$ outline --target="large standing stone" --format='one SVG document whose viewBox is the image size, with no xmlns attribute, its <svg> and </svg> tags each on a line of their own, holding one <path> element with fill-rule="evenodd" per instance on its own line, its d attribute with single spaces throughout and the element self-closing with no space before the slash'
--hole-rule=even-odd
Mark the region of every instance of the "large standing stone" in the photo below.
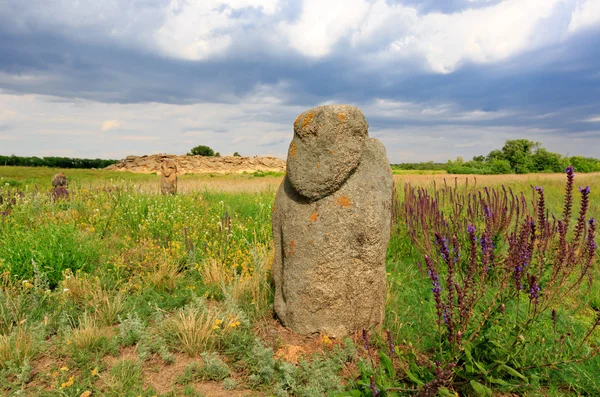
<svg viewBox="0 0 600 397">
<path fill-rule="evenodd" d="M 167 158 L 162 161 L 161 168 L 161 173 L 160 186 L 162 194 L 177 194 L 177 167 L 174 161 Z"/>
<path fill-rule="evenodd" d="M 384 146 L 377 140 L 368 137 L 368 125 L 361 111 L 355 107 L 344 105 L 329 105 L 315 108 L 301 114 L 294 123 L 294 137 L 289 147 L 286 176 L 280 187 L 275 200 L 273 212 L 273 232 L 275 244 L 275 256 L 273 272 L 276 289 L 275 298 L 275 312 L 282 322 L 296 332 L 304 334 L 319 333 L 338 337 L 379 323 L 383 320 L 386 285 L 385 257 L 389 240 L 393 182 Z"/>
</svg>

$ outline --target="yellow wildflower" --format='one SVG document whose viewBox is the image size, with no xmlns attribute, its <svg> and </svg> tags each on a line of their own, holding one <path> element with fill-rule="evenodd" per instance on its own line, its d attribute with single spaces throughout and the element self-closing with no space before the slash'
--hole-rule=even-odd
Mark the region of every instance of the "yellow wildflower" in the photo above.
<svg viewBox="0 0 600 397">
<path fill-rule="evenodd" d="M 80 397 L 90 397 L 92 394 L 92 392 L 88 390 L 81 393 Z"/>
<path fill-rule="evenodd" d="M 67 388 L 73 385 L 74 381 L 74 376 L 71 376 L 67 381 L 61 384 L 61 389 Z"/>
<path fill-rule="evenodd" d="M 98 374 L 98 367 L 95 367 L 91 372 L 91 376 L 97 376 Z"/>
<path fill-rule="evenodd" d="M 329 345 L 333 343 L 332 342 L 330 338 L 326 335 L 323 335 L 322 340 L 325 345 Z"/>
<path fill-rule="evenodd" d="M 66 366 L 64 366 L 60 368 L 61 369 L 59 370 L 64 372 L 69 370 L 70 369 Z"/>
<path fill-rule="evenodd" d="M 231 323 L 228 325 L 232 328 L 234 328 L 240 325 L 241 324 L 240 321 L 236 321 Z"/>
</svg>

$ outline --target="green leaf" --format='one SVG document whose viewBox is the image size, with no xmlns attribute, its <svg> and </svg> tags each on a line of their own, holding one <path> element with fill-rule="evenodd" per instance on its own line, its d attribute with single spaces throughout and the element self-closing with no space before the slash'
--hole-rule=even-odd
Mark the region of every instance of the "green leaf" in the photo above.
<svg viewBox="0 0 600 397">
<path fill-rule="evenodd" d="M 490 377 L 485 378 L 491 383 L 497 384 L 503 386 L 511 386 L 511 384 L 501 379 Z"/>
<path fill-rule="evenodd" d="M 438 389 L 438 395 L 442 397 L 458 397 L 458 394 L 454 392 L 454 393 L 444 387 L 442 387 Z"/>
<path fill-rule="evenodd" d="M 522 379 L 524 382 L 528 382 L 528 378 L 513 368 L 507 365 L 504 364 L 499 366 L 499 369 L 506 371 L 509 374 L 514 377 Z"/>
<path fill-rule="evenodd" d="M 414 383 L 420 387 L 424 386 L 424 382 L 422 381 L 417 377 L 409 370 L 407 369 L 405 372 L 409 379 Z"/>
<path fill-rule="evenodd" d="M 380 357 L 380 361 L 383 368 L 387 374 L 390 379 L 395 379 L 396 377 L 396 373 L 395 368 L 394 368 L 392 359 L 385 354 L 384 352 L 379 353 Z"/>
<path fill-rule="evenodd" d="M 335 393 L 329 395 L 332 397 L 360 397 L 363 395 L 361 391 L 359 390 L 352 390 L 343 392 L 339 393 Z"/>
<path fill-rule="evenodd" d="M 480 383 L 473 380 L 471 380 L 470 383 L 473 389 L 477 394 L 478 396 L 483 397 L 492 397 L 492 390 L 486 386 Z"/>
</svg>

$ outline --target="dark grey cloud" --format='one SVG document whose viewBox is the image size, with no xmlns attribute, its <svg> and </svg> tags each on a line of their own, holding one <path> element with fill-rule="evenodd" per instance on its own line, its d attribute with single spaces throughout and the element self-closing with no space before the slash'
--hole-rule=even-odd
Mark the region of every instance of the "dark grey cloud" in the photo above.
<svg viewBox="0 0 600 397">
<path fill-rule="evenodd" d="M 214 30 L 215 35 L 229 35 L 232 44 L 222 53 L 198 60 L 168 55 L 151 47 L 149 38 L 164 22 L 168 1 L 113 2 L 104 19 L 79 27 L 68 14 L 86 15 L 94 10 L 71 9 L 68 2 L 60 2 L 58 9 L 51 9 L 48 2 L 37 1 L 26 8 L 23 2 L 9 1 L 0 6 L 5 15 L 0 26 L 0 92 L 22 95 L 34 94 L 51 96 L 46 100 L 75 102 L 79 99 L 108 104 L 134 104 L 157 103 L 178 105 L 205 104 L 238 104 L 277 98 L 272 110 L 266 105 L 251 114 L 229 115 L 228 121 L 239 124 L 260 120 L 287 126 L 295 111 L 327 101 L 352 103 L 363 107 L 374 132 L 433 127 L 433 134 L 441 134 L 440 125 L 448 125 L 455 135 L 462 125 L 472 129 L 493 127 L 513 131 L 540 131 L 548 136 L 575 136 L 600 130 L 600 123 L 589 121 L 600 116 L 600 30 L 597 26 L 568 34 L 571 8 L 559 3 L 534 29 L 538 36 L 548 37 L 560 32 L 566 38 L 556 38 L 492 62 L 475 61 L 465 56 L 450 73 L 433 72 L 422 54 L 393 53 L 392 39 L 413 33 L 409 25 L 387 25 L 375 32 L 365 44 L 351 34 L 341 36 L 326 56 L 312 57 L 295 50 L 291 44 L 274 45 L 268 35 L 276 34 L 275 24 L 298 22 L 303 9 L 299 1 L 281 1 L 276 12 L 268 15 L 260 5 L 235 8 L 225 5 L 215 6 L 214 11 L 235 22 Z M 450 14 L 470 9 L 483 9 L 500 3 L 496 1 L 388 1 L 389 4 L 413 5 L 422 16 L 435 11 Z M 181 126 L 179 132 L 207 131 L 227 135 L 228 126 L 207 126 L 201 123 Z M 286 139 L 278 136 L 256 143 L 262 147 L 283 147 Z M 68 13 L 54 18 L 41 16 L 43 12 Z M 185 12 L 185 6 L 170 8 L 174 15 Z M 382 100 L 392 105 L 387 113 L 378 102 Z"/>
</svg>

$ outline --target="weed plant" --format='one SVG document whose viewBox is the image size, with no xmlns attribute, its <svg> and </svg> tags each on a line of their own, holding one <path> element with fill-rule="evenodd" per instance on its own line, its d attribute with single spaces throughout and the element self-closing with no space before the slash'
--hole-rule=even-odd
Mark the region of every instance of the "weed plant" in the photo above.
<svg viewBox="0 0 600 397">
<path fill-rule="evenodd" d="M 572 363 L 597 362 L 599 346 L 600 309 L 597 305 L 598 287 L 594 279 L 596 264 L 596 220 L 588 215 L 591 191 L 588 186 L 579 188 L 579 205 L 575 213 L 575 176 L 573 166 L 566 169 L 567 176 L 562 213 L 554 214 L 548 210 L 543 186 L 531 186 L 531 200 L 504 187 L 479 189 L 475 187 L 452 185 L 434 186 L 433 190 L 405 185 L 401 216 L 405 221 L 403 228 L 423 256 L 420 269 L 421 277 L 429 280 L 433 314 L 423 318 L 430 322 L 431 345 L 420 353 L 410 345 L 397 348 L 392 335 L 388 334 L 385 348 L 374 351 L 366 332 L 362 338 L 370 358 L 362 367 L 362 378 L 355 393 L 380 396 L 412 393 L 422 396 L 465 394 L 492 396 L 492 389 L 514 392 L 526 392 L 549 386 L 549 371 L 568 367 Z M 397 371 L 395 361 L 405 363 L 401 371 Z"/>
</svg>

